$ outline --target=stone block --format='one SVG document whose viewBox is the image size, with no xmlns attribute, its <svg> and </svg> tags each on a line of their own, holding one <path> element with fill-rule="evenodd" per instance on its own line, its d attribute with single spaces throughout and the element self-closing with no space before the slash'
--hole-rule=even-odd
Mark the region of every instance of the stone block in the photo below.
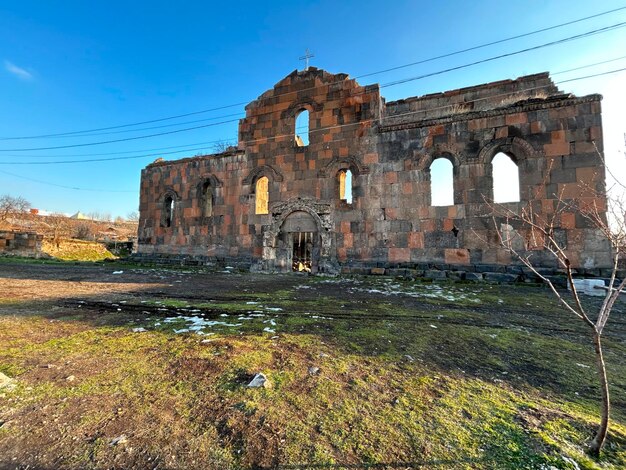
<svg viewBox="0 0 626 470">
<path fill-rule="evenodd" d="M 385 268 L 380 267 L 370 268 L 370 274 L 375 275 L 384 275 L 385 273 Z"/>
<path fill-rule="evenodd" d="M 446 271 L 434 270 L 430 269 L 432 270 L 426 270 L 424 274 L 424 277 L 429 279 L 436 280 L 443 280 L 447 279 L 447 275 Z"/>
<path fill-rule="evenodd" d="M 519 275 L 496 272 L 485 272 L 484 275 L 484 280 L 488 282 L 507 283 L 513 283 L 519 281 Z"/>
</svg>

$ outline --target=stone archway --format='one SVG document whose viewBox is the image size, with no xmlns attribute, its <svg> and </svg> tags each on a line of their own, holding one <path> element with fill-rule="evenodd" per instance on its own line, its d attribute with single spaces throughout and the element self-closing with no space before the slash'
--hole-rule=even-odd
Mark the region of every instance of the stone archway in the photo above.
<svg viewBox="0 0 626 470">
<path fill-rule="evenodd" d="M 306 250 L 306 244 L 310 243 L 311 266 L 313 272 L 335 274 L 339 272 L 334 241 L 332 234 L 331 205 L 311 199 L 295 198 L 274 204 L 269 208 L 272 216 L 272 223 L 263 227 L 263 241 L 262 258 L 252 267 L 252 271 L 281 272 L 289 272 L 293 270 L 294 253 L 299 256 L 294 250 L 294 244 Z M 309 233 L 303 241 L 303 233 Z"/>
</svg>

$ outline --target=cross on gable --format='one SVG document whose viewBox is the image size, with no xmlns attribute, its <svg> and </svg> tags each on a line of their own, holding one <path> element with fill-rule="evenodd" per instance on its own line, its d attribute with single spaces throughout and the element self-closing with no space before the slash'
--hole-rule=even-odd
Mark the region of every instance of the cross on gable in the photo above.
<svg viewBox="0 0 626 470">
<path fill-rule="evenodd" d="M 309 59 L 313 57 L 314 57 L 314 55 L 310 53 L 309 49 L 307 48 L 305 51 L 305 55 L 300 57 L 299 56 L 299 60 L 305 60 L 305 66 L 304 70 L 308 70 L 309 68 Z"/>
</svg>

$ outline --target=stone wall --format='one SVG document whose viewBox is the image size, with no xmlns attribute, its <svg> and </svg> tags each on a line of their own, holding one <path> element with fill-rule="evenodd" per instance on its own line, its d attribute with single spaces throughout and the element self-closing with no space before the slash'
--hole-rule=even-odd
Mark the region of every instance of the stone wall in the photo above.
<svg viewBox="0 0 626 470">
<path fill-rule="evenodd" d="M 33 232 L 0 231 L 0 254 L 3 255 L 26 256 L 31 257 L 39 257 L 41 254 L 41 244 L 44 236 Z"/>
<path fill-rule="evenodd" d="M 569 248 L 573 266 L 586 269 L 603 268 L 609 265 L 608 245 L 588 221 L 574 212 L 560 211 L 560 205 L 571 201 L 593 204 L 604 211 L 604 167 L 596 149 L 602 150 L 600 95 L 579 98 L 559 92 L 546 73 L 388 103 L 380 95 L 378 85 L 361 86 L 344 74 L 335 75 L 313 68 L 291 74 L 246 107 L 246 117 L 240 121 L 238 148 L 221 154 L 152 163 L 142 171 L 138 252 L 144 256 L 188 257 L 253 267 L 259 270 L 290 270 L 296 230 L 287 221 L 295 211 L 313 236 L 314 271 L 335 272 L 350 266 L 364 269 L 433 263 L 451 266 L 504 265 L 516 264 L 507 251 L 498 247 L 497 229 L 505 228 L 519 240 L 519 249 L 544 267 L 556 267 L 550 255 L 528 243 L 531 237 L 526 228 L 497 214 L 501 208 L 517 213 L 530 205 L 538 216 L 554 220 L 556 236 Z M 497 206 L 492 204 L 493 182 L 491 159 L 502 151 L 518 164 L 521 201 Z M 437 208 L 431 204 L 430 164 L 438 158 L 448 159 L 454 167 L 454 204 Z M 255 214 L 256 182 L 265 176 L 269 181 L 269 214 Z M 295 136 L 296 117 L 305 109 L 309 114 L 309 144 L 301 146 Z M 351 203 L 339 197 L 339 174 L 349 169 L 353 176 Z M 171 222 L 167 211 L 174 200 Z"/>
</svg>

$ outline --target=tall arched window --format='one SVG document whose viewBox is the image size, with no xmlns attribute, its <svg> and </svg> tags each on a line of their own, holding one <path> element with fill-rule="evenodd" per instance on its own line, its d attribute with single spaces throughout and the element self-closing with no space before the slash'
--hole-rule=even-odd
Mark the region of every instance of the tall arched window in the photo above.
<svg viewBox="0 0 626 470">
<path fill-rule="evenodd" d="M 167 195 L 164 199 L 163 205 L 163 209 L 162 225 L 166 227 L 171 227 L 173 223 L 173 220 L 175 208 L 175 203 L 174 199 L 171 195 Z"/>
<path fill-rule="evenodd" d="M 309 145 L 309 111 L 305 109 L 301 111 L 296 117 L 294 135 L 295 133 L 295 145 L 300 147 Z"/>
<path fill-rule="evenodd" d="M 493 157 L 492 162 L 493 198 L 494 203 L 520 202 L 519 173 L 518 165 L 506 154 L 500 152 Z"/>
<path fill-rule="evenodd" d="M 256 209 L 255 212 L 257 214 L 268 214 L 269 212 L 268 208 L 269 204 L 269 181 L 267 177 L 263 176 L 256 181 L 255 192 Z"/>
<path fill-rule="evenodd" d="M 454 204 L 454 188 L 453 165 L 451 161 L 446 158 L 438 158 L 432 162 L 430 168 L 431 190 L 431 206 L 448 206 Z"/>
<path fill-rule="evenodd" d="M 202 190 L 201 205 L 202 203 L 202 213 L 203 217 L 212 217 L 214 198 L 214 191 L 210 181 L 206 181 L 203 185 Z"/>
<path fill-rule="evenodd" d="M 347 170 L 341 170 L 338 174 L 339 192 L 339 196 L 340 200 L 344 201 L 349 204 L 352 204 L 353 199 L 352 194 L 352 186 L 353 174 L 348 168 Z"/>
</svg>

